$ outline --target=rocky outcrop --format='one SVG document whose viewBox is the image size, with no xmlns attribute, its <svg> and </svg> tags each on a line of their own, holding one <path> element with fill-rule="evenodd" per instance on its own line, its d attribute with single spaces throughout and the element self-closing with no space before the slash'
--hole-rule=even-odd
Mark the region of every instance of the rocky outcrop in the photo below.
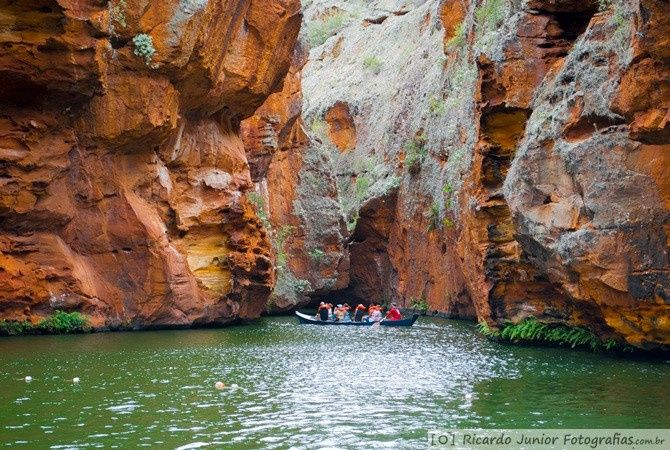
<svg viewBox="0 0 670 450">
<path fill-rule="evenodd" d="M 310 303 L 310 296 L 345 288 L 349 281 L 349 257 L 346 247 L 347 231 L 337 197 L 336 183 L 330 167 L 331 163 L 318 140 L 311 140 L 304 127 L 302 116 L 302 101 L 301 80 L 303 67 L 307 60 L 307 51 L 302 44 L 296 47 L 292 65 L 281 92 L 271 95 L 252 117 L 242 122 L 242 132 L 255 183 L 255 191 L 250 194 L 269 231 L 277 261 L 277 281 L 266 309 L 273 314 Z"/>
<path fill-rule="evenodd" d="M 524 140 L 520 144 L 505 185 L 505 194 L 513 212 L 519 240 L 528 259 L 559 291 L 552 313 L 569 322 L 589 325 L 603 335 L 614 335 L 632 344 L 647 347 L 670 345 L 670 261 L 668 255 L 668 184 L 662 173 L 668 170 L 670 95 L 667 85 L 670 63 L 667 49 L 659 50 L 667 42 L 670 23 L 660 10 L 669 4 L 658 1 L 641 1 L 630 4 L 613 4 L 608 11 L 594 17 L 585 33 L 564 61 L 538 90 Z"/>
<path fill-rule="evenodd" d="M 617 1 L 495 0 L 422 2 L 374 1 L 361 10 L 341 1 L 314 2 L 305 12 L 307 30 L 327 40 L 312 49 L 304 71 L 305 121 L 325 144 L 336 170 L 340 202 L 352 230 L 350 284 L 344 292 L 369 301 L 395 300 L 408 306 L 418 303 L 454 316 L 476 317 L 494 327 L 535 317 L 544 322 L 586 327 L 601 337 L 644 348 L 669 348 L 670 342 L 668 207 L 667 160 L 670 101 L 666 87 L 669 68 L 667 0 Z M 328 29 L 338 16 L 341 29 Z"/>
<path fill-rule="evenodd" d="M 35 321 L 56 309 L 75 310 L 88 314 L 94 327 L 143 327 L 222 323 L 259 316 L 274 284 L 273 255 L 266 230 L 244 193 L 254 187 L 238 124 L 252 114 L 272 92 L 281 89 L 301 23 L 300 1 L 167 1 L 139 2 L 132 0 L 91 1 L 41 0 L 32 2 L 4 2 L 0 9 L 3 32 L 0 53 L 0 151 L 2 187 L 0 193 L 0 319 Z"/>
</svg>

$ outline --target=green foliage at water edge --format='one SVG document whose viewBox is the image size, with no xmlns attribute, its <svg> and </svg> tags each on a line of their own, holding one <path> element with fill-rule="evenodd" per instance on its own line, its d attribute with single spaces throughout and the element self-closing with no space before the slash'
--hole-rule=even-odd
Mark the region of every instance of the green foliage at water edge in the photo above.
<svg viewBox="0 0 670 450">
<path fill-rule="evenodd" d="M 412 298 L 410 300 L 410 307 L 417 310 L 421 311 L 425 313 L 428 309 L 428 305 L 425 296 L 422 296 L 422 297 L 418 299 Z"/>
<path fill-rule="evenodd" d="M 65 334 L 83 332 L 88 330 L 88 319 L 83 315 L 78 312 L 74 312 L 68 313 L 57 309 L 53 314 L 42 320 L 37 325 L 38 328 L 48 333 L 61 334 Z"/>
<path fill-rule="evenodd" d="M 594 352 L 615 350 L 632 351 L 633 347 L 623 346 L 614 340 L 603 341 L 590 331 L 580 327 L 571 327 L 563 325 L 540 323 L 536 318 L 530 317 L 516 324 L 508 322 L 499 329 L 492 328 L 485 322 L 480 322 L 478 326 L 479 332 L 490 338 L 508 342 L 545 343 L 561 346 L 568 346 L 572 348 L 587 348 Z"/>
<path fill-rule="evenodd" d="M 26 321 L 10 321 L 4 320 L 0 321 L 0 336 L 13 336 L 29 334 L 67 334 L 87 332 L 91 330 L 87 317 L 78 312 L 72 312 L 68 313 L 61 310 L 57 310 L 51 315 L 46 317 L 36 324 Z"/>
</svg>

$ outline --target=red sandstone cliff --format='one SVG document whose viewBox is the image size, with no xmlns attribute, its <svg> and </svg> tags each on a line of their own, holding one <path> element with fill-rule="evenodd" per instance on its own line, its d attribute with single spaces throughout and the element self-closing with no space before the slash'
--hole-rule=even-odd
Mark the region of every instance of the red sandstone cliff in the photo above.
<svg viewBox="0 0 670 450">
<path fill-rule="evenodd" d="M 223 323 L 240 318 L 257 317 L 264 308 L 274 282 L 273 258 L 269 238 L 245 194 L 253 186 L 238 123 L 252 114 L 272 92 L 279 90 L 290 63 L 301 20 L 299 0 L 138 1 L 134 0 L 93 1 L 37 0 L 26 2 L 0 2 L 1 45 L 0 52 L 0 157 L 2 170 L 0 196 L 0 319 L 36 320 L 57 308 L 80 311 L 90 316 L 96 327 L 136 327 Z"/>
</svg>

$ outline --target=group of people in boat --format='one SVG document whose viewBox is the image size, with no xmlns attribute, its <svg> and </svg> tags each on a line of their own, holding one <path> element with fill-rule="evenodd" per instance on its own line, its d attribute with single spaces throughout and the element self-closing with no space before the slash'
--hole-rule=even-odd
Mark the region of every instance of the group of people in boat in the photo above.
<svg viewBox="0 0 670 450">
<path fill-rule="evenodd" d="M 348 303 L 333 305 L 325 302 L 321 302 L 317 311 L 316 318 L 322 321 L 349 322 L 379 322 L 383 320 L 402 320 L 402 315 L 396 304 L 392 303 L 390 308 L 386 314 L 384 314 L 384 309 L 379 303 L 373 303 L 368 307 L 362 304 L 358 304 L 353 310 Z"/>
</svg>

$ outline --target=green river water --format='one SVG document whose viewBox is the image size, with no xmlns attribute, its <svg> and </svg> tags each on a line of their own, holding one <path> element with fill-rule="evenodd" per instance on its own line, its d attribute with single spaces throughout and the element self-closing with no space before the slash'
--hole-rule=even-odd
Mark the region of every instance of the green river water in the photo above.
<svg viewBox="0 0 670 450">
<path fill-rule="evenodd" d="M 265 318 L 256 324 L 219 329 L 96 334 L 71 336 L 38 336 L 0 339 L 0 446 L 11 448 L 340 448 L 425 448 L 428 430 L 462 427 L 521 428 L 670 428 L 670 363 L 662 361 L 635 361 L 571 350 L 507 346 L 491 342 L 478 335 L 472 323 L 423 318 L 411 329 L 300 326 L 293 317 Z M 218 379 L 238 387 L 217 391 L 213 386 Z M 34 378 L 29 384 L 23 380 L 28 374 Z M 82 380 L 77 384 L 70 382 L 75 375 Z"/>
</svg>

